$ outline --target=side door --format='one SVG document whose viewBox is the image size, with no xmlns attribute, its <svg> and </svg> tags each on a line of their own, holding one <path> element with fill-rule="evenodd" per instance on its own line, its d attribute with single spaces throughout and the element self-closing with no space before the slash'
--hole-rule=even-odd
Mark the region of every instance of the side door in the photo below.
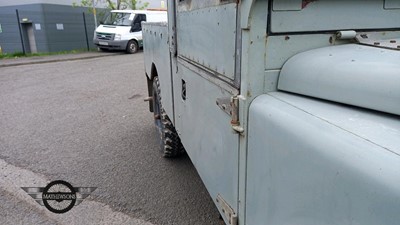
<svg viewBox="0 0 400 225">
<path fill-rule="evenodd" d="M 175 5 L 175 16 L 169 16 L 170 32 L 174 37 L 170 37 L 172 65 L 172 71 L 174 103 L 174 120 L 175 126 L 185 148 L 211 196 L 223 216 L 226 223 L 230 224 L 235 220 L 238 207 L 239 134 L 232 129 L 231 123 L 230 98 L 240 93 L 235 86 L 239 78 L 236 74 L 236 28 L 237 6 L 236 1 L 202 0 L 178 0 L 168 2 Z"/>
<path fill-rule="evenodd" d="M 142 27 L 142 22 L 146 22 L 147 21 L 147 17 L 146 14 L 136 14 L 133 20 L 132 25 L 130 30 L 130 34 L 133 36 L 129 39 L 135 39 L 138 41 L 139 47 L 141 47 L 143 46 Z"/>
</svg>

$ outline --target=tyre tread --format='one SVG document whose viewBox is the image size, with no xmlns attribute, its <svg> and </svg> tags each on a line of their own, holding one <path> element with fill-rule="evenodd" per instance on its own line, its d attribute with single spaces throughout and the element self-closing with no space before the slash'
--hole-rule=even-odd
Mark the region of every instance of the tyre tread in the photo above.
<svg viewBox="0 0 400 225">
<path fill-rule="evenodd" d="M 160 135 L 163 141 L 163 147 L 162 145 L 163 153 L 163 157 L 168 158 L 172 158 L 177 157 L 181 155 L 185 152 L 185 150 L 182 144 L 179 136 L 176 130 L 168 116 L 162 106 L 162 102 L 160 85 L 158 77 L 155 77 L 153 81 L 153 93 L 155 90 L 160 106 L 160 118 L 162 126 L 161 132 L 162 132 Z"/>
</svg>

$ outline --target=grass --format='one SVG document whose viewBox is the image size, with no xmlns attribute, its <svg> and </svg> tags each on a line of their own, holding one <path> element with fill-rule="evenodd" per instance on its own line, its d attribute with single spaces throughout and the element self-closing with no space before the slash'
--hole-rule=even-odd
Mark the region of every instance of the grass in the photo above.
<svg viewBox="0 0 400 225">
<path fill-rule="evenodd" d="M 32 53 L 28 53 L 24 54 L 23 52 L 7 53 L 4 53 L 0 54 L 0 59 L 4 59 L 19 58 L 24 57 L 43 56 L 58 55 L 69 54 L 73 54 L 85 52 L 88 52 L 87 49 L 79 49 L 75 50 L 66 51 L 52 52 L 48 52 Z M 95 49 L 91 49 L 90 51 L 95 51 Z"/>
</svg>

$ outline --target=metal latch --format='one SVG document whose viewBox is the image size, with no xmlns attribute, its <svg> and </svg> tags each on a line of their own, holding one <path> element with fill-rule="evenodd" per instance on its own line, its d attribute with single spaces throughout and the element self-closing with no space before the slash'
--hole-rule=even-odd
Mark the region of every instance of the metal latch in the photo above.
<svg viewBox="0 0 400 225">
<path fill-rule="evenodd" d="M 231 123 L 232 129 L 239 133 L 243 133 L 244 131 L 243 127 L 240 126 L 239 117 L 239 99 L 244 100 L 244 97 L 240 95 L 236 95 L 238 96 L 234 96 L 222 98 L 217 98 L 216 103 L 224 112 L 231 116 Z"/>
<path fill-rule="evenodd" d="M 228 220 L 228 223 L 231 225 L 237 225 L 238 223 L 238 219 L 237 215 L 229 204 L 224 200 L 220 194 L 217 195 L 216 201 L 220 206 L 222 212 Z"/>
</svg>

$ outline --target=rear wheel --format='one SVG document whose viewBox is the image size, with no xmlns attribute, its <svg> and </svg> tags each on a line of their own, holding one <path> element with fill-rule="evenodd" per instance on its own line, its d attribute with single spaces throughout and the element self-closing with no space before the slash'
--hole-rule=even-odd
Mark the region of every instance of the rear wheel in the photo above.
<svg viewBox="0 0 400 225">
<path fill-rule="evenodd" d="M 160 148 L 163 153 L 163 157 L 170 158 L 176 157 L 182 155 L 185 151 L 180 139 L 172 123 L 167 115 L 164 110 L 161 103 L 161 93 L 158 76 L 153 79 L 153 90 L 152 94 L 153 98 L 153 105 L 155 124 L 160 137 Z"/>
<path fill-rule="evenodd" d="M 127 45 L 127 50 L 126 48 L 127 53 L 133 54 L 137 52 L 139 49 L 138 42 L 134 40 L 130 40 Z"/>
</svg>

